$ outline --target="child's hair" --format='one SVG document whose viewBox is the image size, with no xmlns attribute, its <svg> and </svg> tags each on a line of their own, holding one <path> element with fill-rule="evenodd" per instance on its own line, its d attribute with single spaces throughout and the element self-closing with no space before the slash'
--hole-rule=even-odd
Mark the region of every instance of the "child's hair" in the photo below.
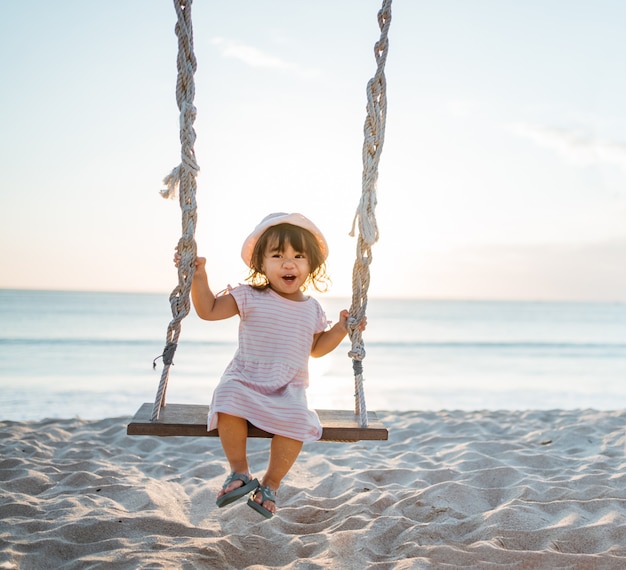
<svg viewBox="0 0 626 570">
<path fill-rule="evenodd" d="M 256 242 L 250 262 L 250 273 L 246 279 L 254 288 L 264 289 L 270 286 L 266 276 L 262 271 L 264 256 L 268 246 L 274 247 L 279 251 L 283 251 L 288 243 L 293 249 L 306 255 L 309 262 L 310 272 L 302 288 L 304 290 L 311 285 L 319 292 L 327 292 L 330 279 L 326 272 L 325 260 L 318 242 L 310 231 L 294 225 L 286 223 L 269 227 Z"/>
</svg>

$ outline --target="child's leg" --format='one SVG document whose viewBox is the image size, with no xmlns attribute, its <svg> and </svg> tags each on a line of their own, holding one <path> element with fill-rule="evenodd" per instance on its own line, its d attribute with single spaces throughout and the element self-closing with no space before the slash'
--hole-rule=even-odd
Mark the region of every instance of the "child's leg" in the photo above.
<svg viewBox="0 0 626 570">
<path fill-rule="evenodd" d="M 261 482 L 262 485 L 267 486 L 276 491 L 279 487 L 282 480 L 289 471 L 295 462 L 303 446 L 303 442 L 282 436 L 276 435 L 272 438 L 269 463 L 267 471 Z M 276 507 L 273 501 L 266 501 L 262 506 L 274 514 L 276 511 Z M 260 503 L 261 499 L 261 495 L 257 494 L 254 499 Z"/>
<path fill-rule="evenodd" d="M 246 450 L 248 431 L 247 421 L 243 418 L 218 412 L 218 425 L 219 435 L 223 449 L 232 472 L 243 473 L 248 473 L 249 469 Z M 243 485 L 242 481 L 236 480 L 227 487 L 219 492 L 218 498 L 223 495 Z"/>
</svg>

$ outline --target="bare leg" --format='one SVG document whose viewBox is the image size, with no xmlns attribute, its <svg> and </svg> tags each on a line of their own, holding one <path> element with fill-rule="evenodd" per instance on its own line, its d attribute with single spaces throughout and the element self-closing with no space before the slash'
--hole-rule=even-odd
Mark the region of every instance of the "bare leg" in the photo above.
<svg viewBox="0 0 626 570">
<path fill-rule="evenodd" d="M 232 472 L 243 473 L 248 473 L 249 469 L 246 450 L 248 431 L 247 421 L 243 418 L 218 412 L 218 425 L 219 435 L 223 449 Z M 218 494 L 218 498 L 227 493 L 243 485 L 243 481 L 237 480 L 231 483 L 226 489 L 222 489 Z"/>
<path fill-rule="evenodd" d="M 275 435 L 272 439 L 270 451 L 270 458 L 267 471 L 261 482 L 262 485 L 267 486 L 276 491 L 279 487 L 283 479 L 289 471 L 295 462 L 302 448 L 303 442 L 282 436 Z M 276 507 L 273 501 L 267 500 L 262 506 L 272 513 L 276 513 Z M 261 494 L 255 494 L 255 501 L 260 504 L 261 498 Z"/>
</svg>

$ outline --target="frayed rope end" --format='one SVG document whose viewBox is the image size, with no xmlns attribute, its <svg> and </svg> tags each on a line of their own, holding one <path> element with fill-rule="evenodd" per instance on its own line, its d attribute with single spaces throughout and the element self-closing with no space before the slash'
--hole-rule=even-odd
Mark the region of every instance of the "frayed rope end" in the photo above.
<svg viewBox="0 0 626 570">
<path fill-rule="evenodd" d="M 163 182 L 166 186 L 166 188 L 161 190 L 160 191 L 161 196 L 166 199 L 173 199 L 176 197 L 177 193 L 180 183 L 180 174 L 182 165 L 178 165 L 163 180 Z"/>
</svg>

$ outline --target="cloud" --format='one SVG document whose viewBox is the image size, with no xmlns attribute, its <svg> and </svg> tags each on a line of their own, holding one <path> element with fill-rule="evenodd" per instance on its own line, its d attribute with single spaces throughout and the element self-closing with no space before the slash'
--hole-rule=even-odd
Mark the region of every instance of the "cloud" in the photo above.
<svg viewBox="0 0 626 570">
<path fill-rule="evenodd" d="M 529 139 L 539 146 L 556 151 L 563 158 L 575 164 L 585 166 L 602 163 L 613 164 L 626 171 L 626 144 L 599 139 L 581 129 L 571 129 L 538 125 L 518 124 L 512 126 L 511 130 L 519 136 Z"/>
<path fill-rule="evenodd" d="M 212 43 L 217 46 L 222 57 L 238 60 L 253 68 L 262 69 L 272 69 L 292 73 L 301 77 L 306 78 L 317 76 L 320 74 L 319 70 L 304 67 L 276 56 L 267 53 L 255 47 L 234 41 L 218 37 L 213 39 Z"/>
</svg>

